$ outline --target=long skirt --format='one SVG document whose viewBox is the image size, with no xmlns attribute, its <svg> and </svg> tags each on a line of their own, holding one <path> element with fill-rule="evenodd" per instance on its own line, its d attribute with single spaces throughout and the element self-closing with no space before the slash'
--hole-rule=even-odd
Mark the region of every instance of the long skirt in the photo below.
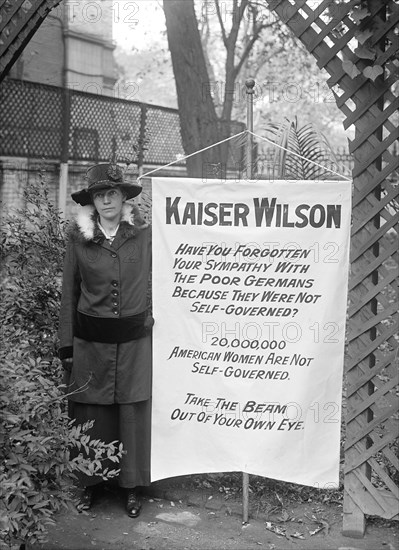
<svg viewBox="0 0 399 550">
<path fill-rule="evenodd" d="M 90 420 L 94 420 L 94 425 L 87 433 L 94 439 L 100 439 L 107 443 L 117 440 L 123 444 L 123 454 L 119 465 L 110 462 L 110 468 L 120 468 L 118 483 L 120 487 L 131 488 L 150 485 L 150 449 L 151 443 L 150 439 L 151 427 L 151 399 L 127 404 L 97 405 L 74 402 L 69 402 L 69 415 L 76 420 L 76 424 L 82 424 Z M 91 486 L 101 482 L 101 478 L 78 473 L 79 483 L 83 486 Z"/>
</svg>

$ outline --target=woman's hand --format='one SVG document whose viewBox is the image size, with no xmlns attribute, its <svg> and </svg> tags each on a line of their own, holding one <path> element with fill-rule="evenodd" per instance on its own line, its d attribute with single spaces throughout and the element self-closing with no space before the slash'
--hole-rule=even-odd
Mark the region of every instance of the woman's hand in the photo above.
<svg viewBox="0 0 399 550">
<path fill-rule="evenodd" d="M 63 384 L 65 387 L 64 391 L 66 392 L 64 393 L 68 393 L 68 387 L 70 383 L 70 380 L 73 363 L 73 359 L 71 356 L 70 358 L 66 358 L 62 360 L 63 374 Z"/>
<path fill-rule="evenodd" d="M 152 315 L 148 315 L 145 320 L 144 323 L 144 327 L 147 333 L 148 332 L 152 329 L 152 328 L 154 324 L 154 317 L 153 319 Z"/>
<path fill-rule="evenodd" d="M 73 358 L 69 357 L 71 358 L 66 358 L 62 360 L 62 366 L 65 371 L 69 373 L 71 372 L 73 364 Z"/>
</svg>

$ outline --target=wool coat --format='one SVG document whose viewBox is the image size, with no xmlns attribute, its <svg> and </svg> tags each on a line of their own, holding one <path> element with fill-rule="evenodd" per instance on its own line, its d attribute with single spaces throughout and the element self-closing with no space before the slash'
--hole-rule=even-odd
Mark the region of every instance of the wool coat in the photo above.
<svg viewBox="0 0 399 550">
<path fill-rule="evenodd" d="M 147 310 L 148 301 L 148 288 L 151 260 L 151 229 L 127 202 L 123 206 L 120 226 L 111 245 L 98 226 L 98 214 L 92 205 L 82 207 L 76 220 L 73 224 L 70 232 L 64 264 L 59 336 L 60 342 L 60 358 L 74 357 L 67 390 L 69 399 L 76 402 L 107 405 L 115 403 L 124 404 L 149 399 L 151 392 L 151 351 L 150 316 Z"/>
</svg>

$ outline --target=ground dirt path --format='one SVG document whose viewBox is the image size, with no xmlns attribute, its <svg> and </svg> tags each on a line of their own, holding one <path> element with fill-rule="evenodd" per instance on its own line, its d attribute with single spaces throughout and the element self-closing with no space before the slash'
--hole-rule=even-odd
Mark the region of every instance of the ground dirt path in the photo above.
<svg viewBox="0 0 399 550">
<path fill-rule="evenodd" d="M 100 491 L 90 512 L 78 513 L 72 503 L 69 509 L 58 516 L 56 525 L 49 529 L 49 542 L 37 548 L 41 550 L 86 550 L 90 549 L 119 550 L 252 550 L 256 549 L 277 550 L 355 550 L 398 550 L 399 537 L 396 528 L 397 524 L 376 520 L 368 522 L 366 536 L 360 540 L 342 536 L 342 503 L 322 503 L 313 501 L 288 503 L 288 501 L 265 512 L 265 506 L 254 498 L 251 499 L 250 520 L 247 525 L 242 525 L 242 507 L 239 494 L 228 498 L 214 487 L 195 487 L 177 480 L 170 482 L 157 482 L 143 498 L 144 506 L 139 519 L 129 519 L 124 512 L 124 496 L 117 487 L 105 487 Z"/>
</svg>

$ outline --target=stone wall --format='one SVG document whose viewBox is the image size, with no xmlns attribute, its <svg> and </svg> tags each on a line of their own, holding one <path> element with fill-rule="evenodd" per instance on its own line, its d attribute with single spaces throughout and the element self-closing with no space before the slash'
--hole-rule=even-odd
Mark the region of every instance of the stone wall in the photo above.
<svg viewBox="0 0 399 550">
<path fill-rule="evenodd" d="M 7 213 L 24 206 L 23 190 L 35 182 L 45 181 L 48 187 L 51 199 L 58 208 L 60 165 L 58 161 L 9 157 L 0 157 L 0 213 L 2 217 Z M 66 219 L 70 219 L 76 215 L 79 207 L 71 198 L 72 193 L 86 186 L 85 175 L 87 169 L 93 163 L 81 162 L 68 165 L 68 177 L 67 200 L 65 215 Z M 136 200 L 139 205 L 143 203 L 144 210 L 148 210 L 147 203 L 151 201 L 151 178 L 142 178 L 143 192 Z M 185 176 L 185 168 L 168 167 L 155 173 L 154 176 Z M 126 181 L 134 181 L 137 177 L 137 171 L 129 169 L 125 175 Z M 155 166 L 144 166 L 144 173 L 155 168 Z"/>
</svg>

